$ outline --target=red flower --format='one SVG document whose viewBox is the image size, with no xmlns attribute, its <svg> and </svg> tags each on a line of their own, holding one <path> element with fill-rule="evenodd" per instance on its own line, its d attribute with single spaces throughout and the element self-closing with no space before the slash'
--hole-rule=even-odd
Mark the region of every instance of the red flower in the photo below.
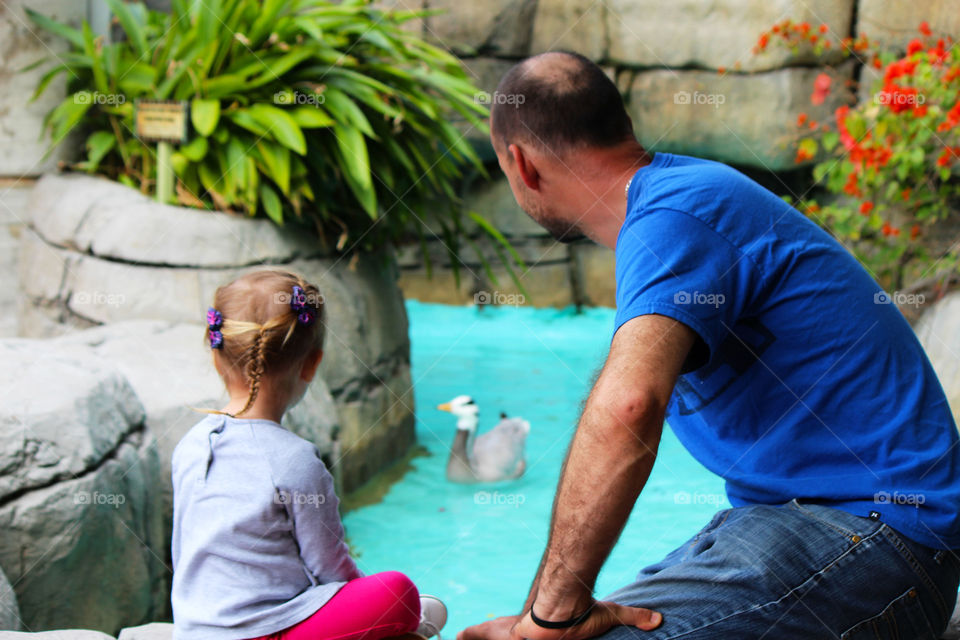
<svg viewBox="0 0 960 640">
<path fill-rule="evenodd" d="M 801 148 L 799 148 L 795 157 L 795 163 L 800 164 L 812 159 L 813 155 L 805 149 Z"/>
<path fill-rule="evenodd" d="M 797 117 L 797 122 L 796 122 L 798 127 L 802 127 L 807 121 L 808 117 L 806 113 L 800 113 Z"/>
<path fill-rule="evenodd" d="M 941 154 L 938 158 L 936 163 L 938 167 L 946 167 L 950 165 L 951 161 L 951 152 L 949 148 L 945 148 Z"/>
<path fill-rule="evenodd" d="M 812 130 L 816 129 L 819 126 L 817 121 L 815 120 L 810 120 L 809 124 L 809 128 Z"/>
<path fill-rule="evenodd" d="M 907 75 L 912 75 L 917 65 L 917 60 L 902 59 L 890 64 L 887 69 L 884 79 L 885 83 L 888 83 L 900 77 Z"/>
<path fill-rule="evenodd" d="M 879 102 L 889 107 L 891 111 L 897 114 L 913 109 L 920 104 L 921 100 L 915 87 L 903 87 L 892 82 L 886 84 L 878 97 Z"/>
<path fill-rule="evenodd" d="M 932 35 L 932 31 L 927 21 L 923 21 L 919 26 L 919 30 L 923 35 L 928 37 Z"/>
<path fill-rule="evenodd" d="M 811 102 L 815 105 L 819 105 L 823 104 L 830 91 L 832 80 L 828 74 L 824 73 L 820 73 L 817 77 L 814 84 L 814 91 L 811 97 Z"/>
<path fill-rule="evenodd" d="M 765 33 L 760 36 L 758 41 L 757 46 L 760 50 L 764 50 L 769 43 L 769 33 Z"/>
<path fill-rule="evenodd" d="M 846 194 L 853 196 L 859 196 L 861 192 L 858 186 L 858 177 L 855 171 L 850 173 L 846 182 L 843 189 Z"/>
<path fill-rule="evenodd" d="M 910 235 L 910 239 L 913 240 L 920 235 L 920 229 L 919 225 L 914 224 L 911 228 Z"/>
<path fill-rule="evenodd" d="M 908 44 L 907 49 L 907 56 L 911 56 L 916 53 L 924 49 L 924 44 L 918 39 L 914 39 Z"/>
<path fill-rule="evenodd" d="M 921 117 L 925 116 L 928 112 L 928 107 L 925 103 L 921 105 L 916 105 L 913 110 L 913 115 L 916 117 Z"/>
<path fill-rule="evenodd" d="M 908 201 L 913 190 L 909 188 L 905 188 L 907 189 L 902 190 L 901 195 L 902 199 L 906 201 L 907 199 Z"/>
<path fill-rule="evenodd" d="M 899 228 L 892 228 L 891 230 L 892 234 L 894 237 L 898 237 L 899 236 L 901 232 Z"/>
<path fill-rule="evenodd" d="M 802 22 L 798 27 L 799 32 L 805 35 L 806 34 L 810 31 L 811 27 L 809 23 L 807 22 Z"/>
<path fill-rule="evenodd" d="M 822 35 L 827 33 L 829 29 L 827 25 L 822 23 L 819 27 L 819 31 Z"/>
<path fill-rule="evenodd" d="M 885 222 L 882 227 L 881 231 L 884 236 L 890 236 L 892 233 L 892 227 L 888 224 L 890 223 Z"/>
<path fill-rule="evenodd" d="M 958 102 L 950 109 L 946 115 L 945 121 L 938 126 L 938 132 L 943 132 L 960 125 L 960 99 Z"/>
<path fill-rule="evenodd" d="M 881 60 L 878 56 L 874 56 L 871 62 L 873 67 L 877 69 L 881 69 L 883 65 Z"/>
<path fill-rule="evenodd" d="M 868 216 L 874 207 L 873 203 L 869 201 L 864 201 L 860 206 L 859 210 L 861 215 Z"/>
</svg>

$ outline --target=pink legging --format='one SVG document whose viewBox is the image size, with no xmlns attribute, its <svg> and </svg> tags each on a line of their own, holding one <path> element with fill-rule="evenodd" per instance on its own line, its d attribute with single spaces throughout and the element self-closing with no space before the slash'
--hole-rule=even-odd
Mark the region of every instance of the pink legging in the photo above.
<svg viewBox="0 0 960 640">
<path fill-rule="evenodd" d="M 420 603 L 418 590 L 411 580 L 401 572 L 392 571 L 375 574 L 350 581 L 330 600 L 307 619 L 279 632 L 252 640 L 378 640 L 411 632 L 418 628 L 420 620 Z"/>
</svg>

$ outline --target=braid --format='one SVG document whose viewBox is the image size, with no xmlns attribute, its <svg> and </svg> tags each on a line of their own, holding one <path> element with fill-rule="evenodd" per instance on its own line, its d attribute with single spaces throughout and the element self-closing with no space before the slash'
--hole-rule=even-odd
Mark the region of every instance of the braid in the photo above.
<svg viewBox="0 0 960 640">
<path fill-rule="evenodd" d="M 250 351 L 252 355 L 247 365 L 247 375 L 250 385 L 250 392 L 246 404 L 236 415 L 241 415 L 250 409 L 257 397 L 259 392 L 261 379 L 265 369 L 265 355 L 268 341 L 264 339 L 264 327 L 260 327 L 257 331 L 250 347 Z"/>
</svg>

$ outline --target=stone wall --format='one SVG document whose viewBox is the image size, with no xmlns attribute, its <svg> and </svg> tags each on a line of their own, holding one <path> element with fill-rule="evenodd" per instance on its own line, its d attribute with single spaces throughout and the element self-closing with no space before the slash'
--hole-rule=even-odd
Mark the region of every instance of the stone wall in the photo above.
<svg viewBox="0 0 960 640">
<path fill-rule="evenodd" d="M 621 90 L 641 142 L 651 149 L 700 156 L 730 163 L 768 181 L 780 193 L 798 191 L 788 173 L 796 169 L 792 144 L 801 132 L 794 124 L 801 111 L 816 120 L 825 120 L 849 91 L 844 88 L 864 71 L 854 62 L 843 64 L 835 57 L 815 61 L 808 52 L 773 46 L 759 56 L 751 53 L 759 34 L 784 18 L 825 24 L 836 39 L 864 31 L 890 47 L 904 47 L 924 19 L 936 31 L 960 36 L 960 0 L 680 0 L 665 3 L 658 0 L 491 0 L 479 4 L 452 0 L 397 0 L 403 8 L 445 9 L 446 13 L 430 17 L 418 25 L 426 38 L 456 53 L 481 90 L 492 93 L 501 75 L 521 57 L 560 48 L 580 52 L 602 65 Z M 595 246 L 559 247 L 524 219 L 493 161 L 488 168 L 493 181 L 464 191 L 468 206 L 497 221 L 533 265 L 521 278 L 531 304 L 560 306 L 573 303 L 614 304 L 613 254 Z M 489 293 L 492 301 L 514 302 L 515 287 L 503 277 L 497 285 L 474 263 L 457 287 L 446 262 L 442 258 L 432 280 L 427 278 L 424 260 L 412 249 L 404 251 L 402 284 L 407 297 L 428 301 L 466 303 Z M 838 88 L 824 104 L 816 108 L 810 101 L 813 78 L 822 71 L 829 72 Z M 479 132 L 464 128 L 488 160 L 493 156 L 488 142 Z M 442 242 L 436 237 L 429 253 L 443 256 Z"/>
</svg>

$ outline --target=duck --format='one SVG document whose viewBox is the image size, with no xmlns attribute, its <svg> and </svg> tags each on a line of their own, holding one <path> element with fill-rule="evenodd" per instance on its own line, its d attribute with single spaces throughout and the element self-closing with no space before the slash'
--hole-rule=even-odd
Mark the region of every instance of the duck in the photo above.
<svg viewBox="0 0 960 640">
<path fill-rule="evenodd" d="M 526 471 L 525 446 L 530 429 L 529 422 L 519 417 L 509 417 L 504 413 L 500 413 L 500 421 L 490 431 L 476 436 L 479 408 L 470 395 L 459 395 L 448 402 L 439 405 L 436 409 L 452 413 L 457 419 L 457 430 L 447 463 L 446 474 L 448 481 L 458 483 L 483 483 L 519 479 Z"/>
</svg>

